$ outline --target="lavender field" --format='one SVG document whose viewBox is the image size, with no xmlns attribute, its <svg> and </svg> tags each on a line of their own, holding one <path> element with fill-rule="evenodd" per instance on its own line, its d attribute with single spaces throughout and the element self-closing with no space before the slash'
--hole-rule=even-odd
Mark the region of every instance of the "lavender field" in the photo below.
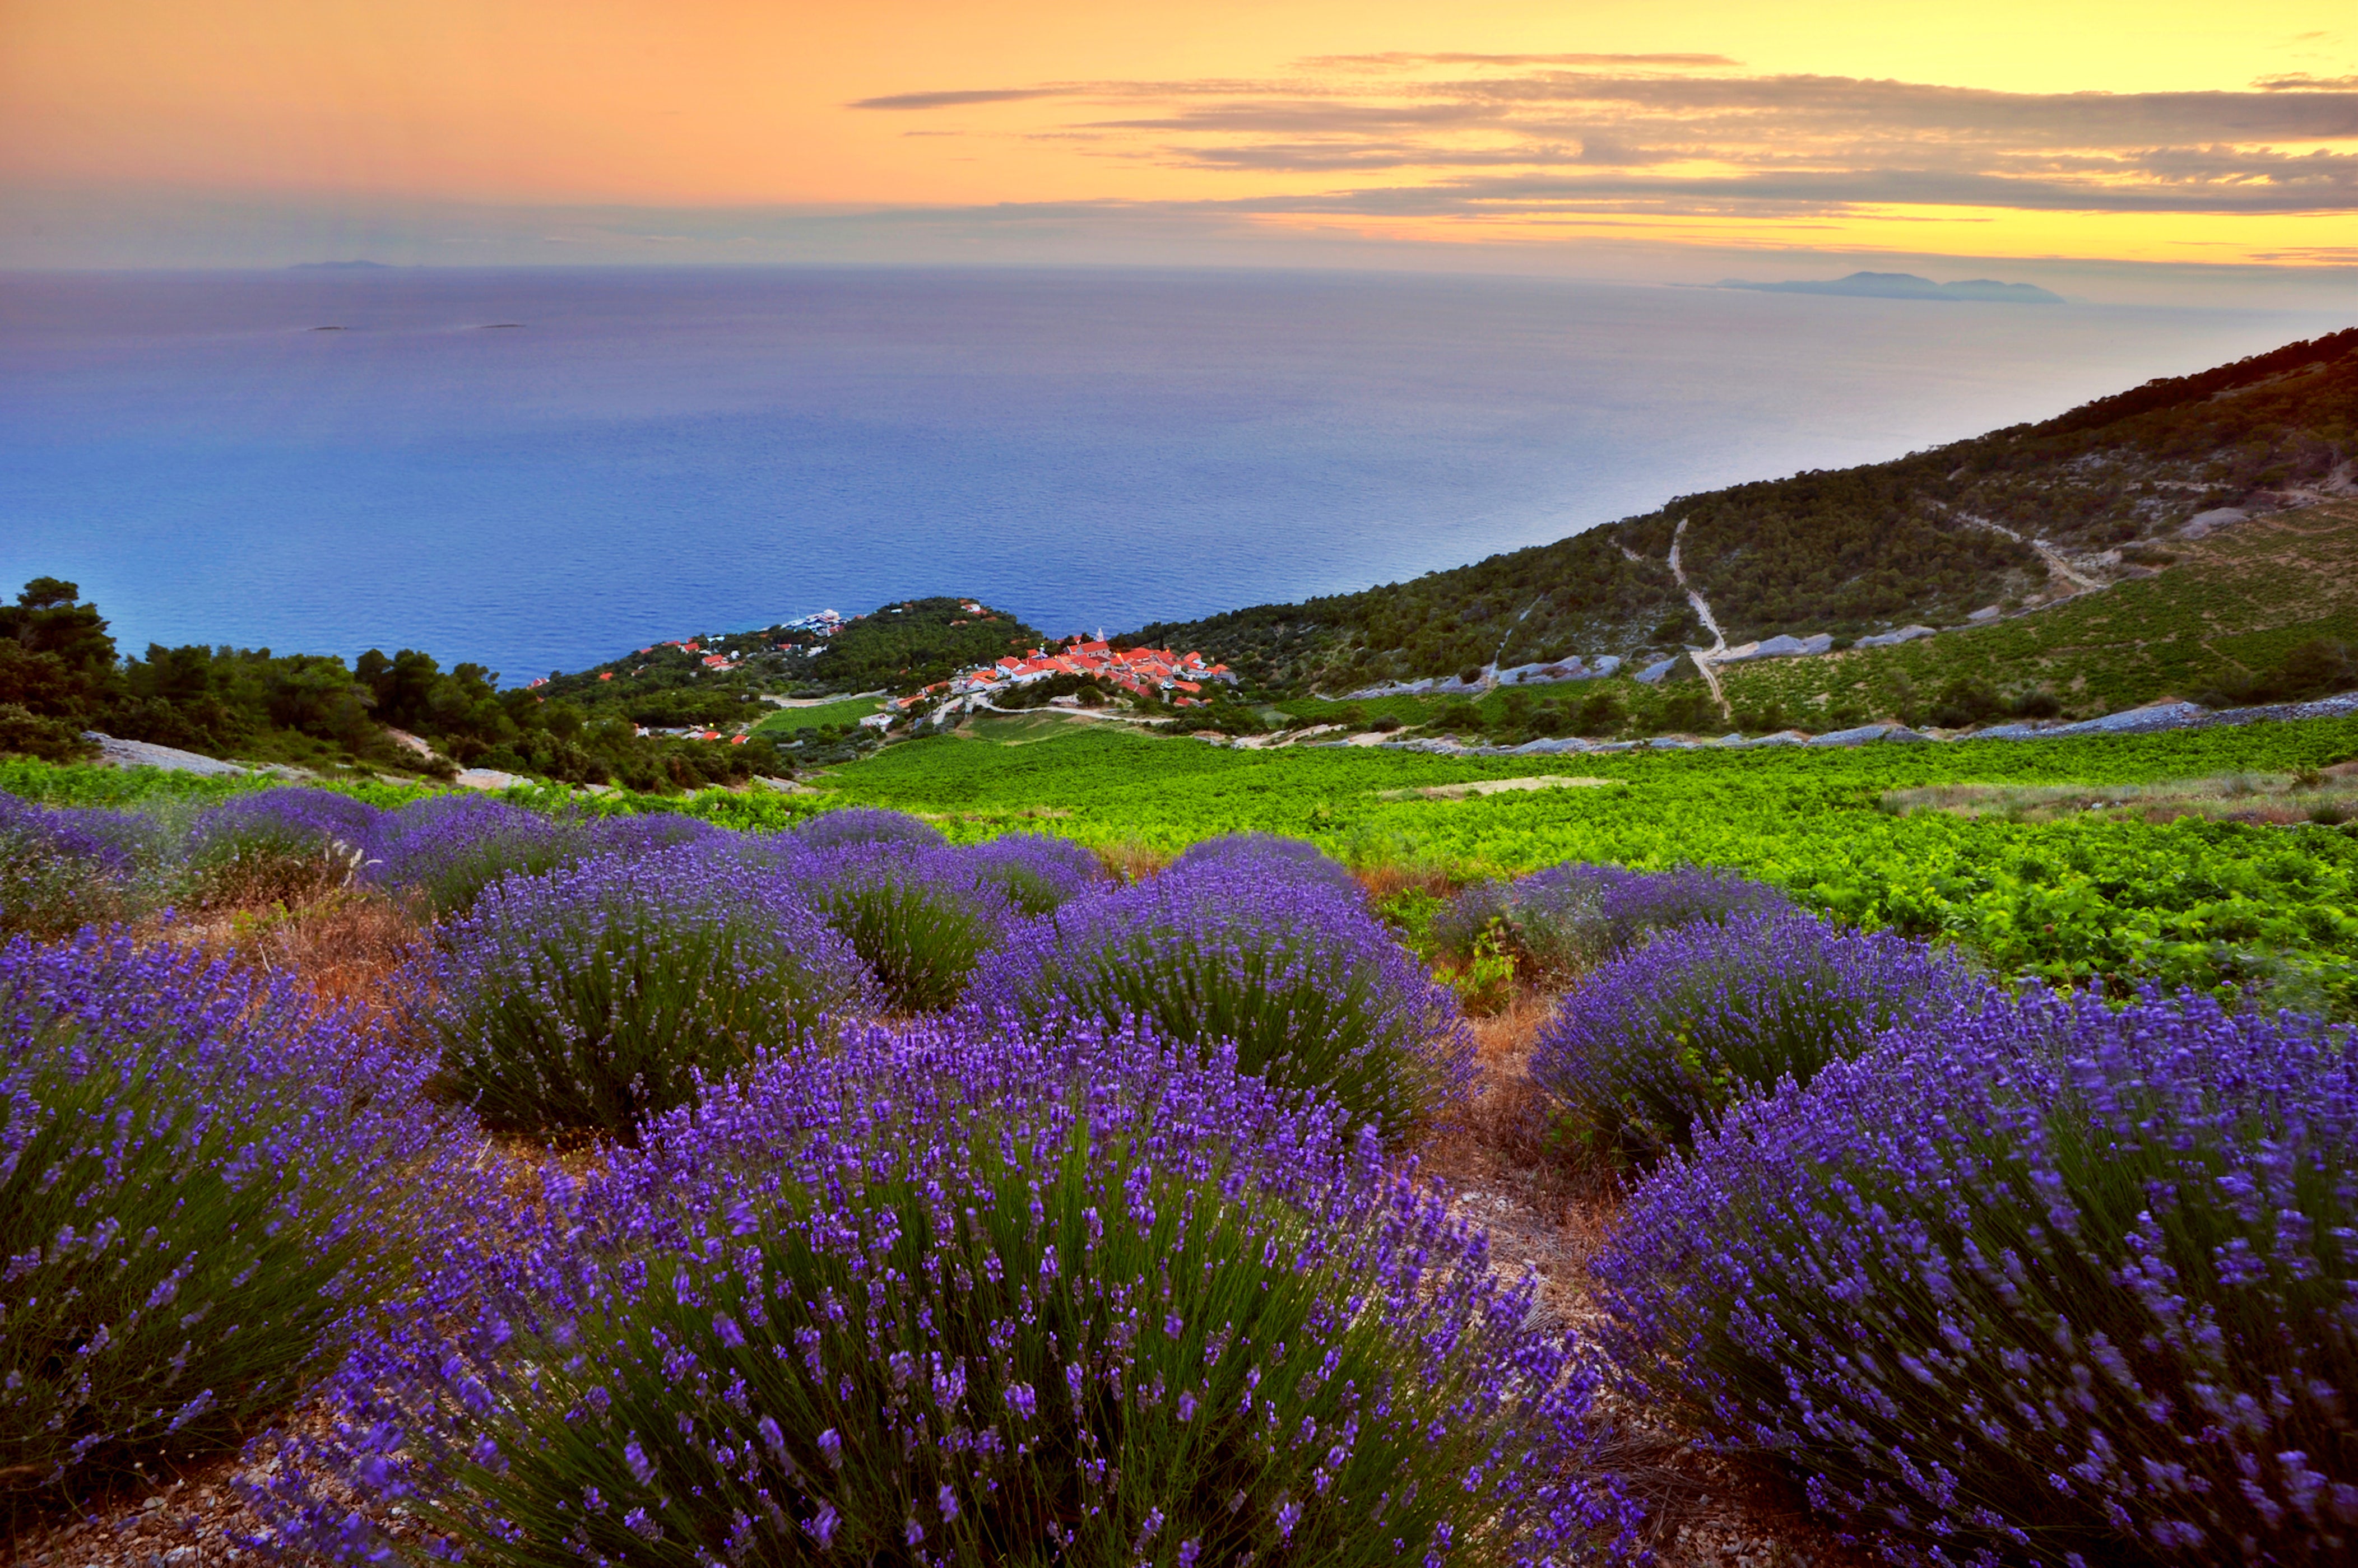
<svg viewBox="0 0 2358 1568">
<path fill-rule="evenodd" d="M 1957 945 L 1841 925 L 1788 892 L 1730 871 L 1571 863 L 1488 878 L 1343 863 L 1300 838 L 1229 833 L 1168 857 L 1020 832 L 957 845 L 916 816 L 856 806 L 752 833 L 679 815 L 592 817 L 444 795 L 384 809 L 319 789 L 276 789 L 131 809 L 0 804 L 0 1498 L 22 1561 L 570 1563 L 1557 1563 L 1756 1560 L 1963 1564 L 2345 1561 L 2358 1515 L 2358 1074 L 2348 1027 L 2221 993 L 2048 986 Z"/>
</svg>

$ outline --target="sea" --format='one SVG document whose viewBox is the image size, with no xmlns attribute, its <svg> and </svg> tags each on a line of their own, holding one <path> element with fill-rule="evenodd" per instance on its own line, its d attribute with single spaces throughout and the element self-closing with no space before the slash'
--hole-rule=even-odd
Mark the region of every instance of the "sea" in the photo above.
<svg viewBox="0 0 2358 1568">
<path fill-rule="evenodd" d="M 976 269 L 347 269 L 253 273 L 0 276 L 0 587 L 42 574 L 72 579 L 104 610 L 125 650 L 196 642 L 344 654 L 408 646 L 490 665 L 512 684 L 671 638 L 932 594 L 976 595 L 1058 635 L 1364 588 L 1551 539 L 1730 482 L 1887 459 L 2348 324 L 2271 312 L 1878 300 L 1517 278 L 1357 273 Z"/>
</svg>

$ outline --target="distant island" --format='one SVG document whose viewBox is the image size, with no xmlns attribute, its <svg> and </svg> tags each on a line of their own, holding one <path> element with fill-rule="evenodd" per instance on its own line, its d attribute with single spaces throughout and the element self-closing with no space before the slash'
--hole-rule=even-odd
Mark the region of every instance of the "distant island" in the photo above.
<svg viewBox="0 0 2358 1568">
<path fill-rule="evenodd" d="M 291 265 L 287 270 L 311 271 L 346 271 L 395 270 L 390 265 L 364 259 L 308 262 Z"/>
<path fill-rule="evenodd" d="M 1718 287 L 1769 292 L 1861 297 L 2032 304 L 2061 304 L 2063 297 L 2034 285 L 1976 279 L 1941 284 L 1915 275 L 1861 271 L 1838 279 L 1766 282 L 1723 279 Z"/>
</svg>

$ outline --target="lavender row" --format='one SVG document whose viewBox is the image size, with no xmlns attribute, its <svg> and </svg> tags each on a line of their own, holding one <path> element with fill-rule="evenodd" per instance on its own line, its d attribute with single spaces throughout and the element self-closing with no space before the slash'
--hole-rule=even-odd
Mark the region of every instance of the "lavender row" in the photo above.
<svg viewBox="0 0 2358 1568">
<path fill-rule="evenodd" d="M 1629 1387 L 1727 1450 L 1767 1454 L 1803 1478 L 1812 1502 L 1905 1563 L 2344 1562 L 2358 1544 L 2358 1069 L 2350 1033 L 2299 1017 L 2229 1013 L 2206 998 L 2147 996 L 2117 1012 L 2095 998 L 1981 991 L 1903 1023 L 1859 1056 L 1736 1107 L 1639 1189 L 1599 1271 L 1617 1328 L 1613 1348 Z"/>
<path fill-rule="evenodd" d="M 1222 1055 L 1066 1020 L 1013 1033 L 970 1015 L 852 1034 L 834 1054 L 778 1054 L 665 1119 L 578 1185 L 553 1174 L 538 1203 L 493 1227 L 516 1242 L 453 1254 L 427 1288 L 428 1303 L 368 1343 L 333 1383 L 338 1419 L 288 1448 L 273 1494 L 280 1548 L 372 1562 L 398 1510 L 406 1552 L 487 1563 L 793 1561 L 1156 1563 L 1568 1561 L 1628 1545 L 1639 1516 L 1599 1466 L 1593 1379 L 1565 1341 L 1529 1328 L 1530 1286 L 1508 1287 L 1487 1266 L 1482 1239 L 1385 1162 L 1338 1108 L 1286 1095 Z"/>
<path fill-rule="evenodd" d="M 918 1015 L 962 1005 L 979 1015 L 1031 1022 L 1075 1011 L 1116 1028 L 1135 1018 L 1204 1051 L 1232 1044 L 1248 1070 L 1332 1097 L 1396 1141 L 1445 1115 L 1464 1096 L 1469 1048 L 1453 1004 L 1368 913 L 1347 874 L 1306 847 L 1273 842 L 1220 846 L 1133 888 L 1112 885 L 1085 852 L 1052 840 L 1010 838 L 970 850 L 888 835 L 808 845 L 801 837 L 687 846 L 630 859 L 611 856 L 496 884 L 440 932 L 438 955 L 416 989 L 441 1000 L 428 1015 L 443 1044 L 449 1080 L 503 1126 L 593 1128 L 624 1137 L 644 1114 L 684 1102 L 698 1076 L 726 1072 L 763 1049 L 821 1045 L 848 1015 Z"/>
<path fill-rule="evenodd" d="M 20 937 L 0 947 L 0 1489 L 48 1488 L 98 1477 L 155 1454 L 193 1451 L 236 1435 L 285 1400 L 303 1374 L 395 1294 L 410 1252 L 433 1242 L 438 1200 L 464 1181 L 462 1126 L 423 1098 L 427 1065 L 346 1017 L 312 1009 L 290 990 L 172 947 L 138 948 L 121 936 L 95 933 L 48 948 Z"/>
</svg>

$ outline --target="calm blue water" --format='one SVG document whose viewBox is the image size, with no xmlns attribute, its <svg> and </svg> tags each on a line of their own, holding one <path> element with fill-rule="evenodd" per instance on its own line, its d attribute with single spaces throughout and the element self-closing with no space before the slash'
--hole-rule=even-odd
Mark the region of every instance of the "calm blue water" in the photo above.
<svg viewBox="0 0 2358 1568">
<path fill-rule="evenodd" d="M 53 276 L 0 277 L 0 585 L 42 572 L 73 579 L 110 613 L 124 645 L 202 641 L 341 653 L 408 645 L 489 663 L 514 680 L 671 636 L 929 592 L 979 594 L 1052 631 L 1111 627 L 1392 580 L 1653 508 L 1670 496 L 1741 480 L 1886 458 L 2345 323 L 2255 313 L 1944 305 L 1508 280 L 1347 275 L 979 271 L 705 271 Z"/>
</svg>

